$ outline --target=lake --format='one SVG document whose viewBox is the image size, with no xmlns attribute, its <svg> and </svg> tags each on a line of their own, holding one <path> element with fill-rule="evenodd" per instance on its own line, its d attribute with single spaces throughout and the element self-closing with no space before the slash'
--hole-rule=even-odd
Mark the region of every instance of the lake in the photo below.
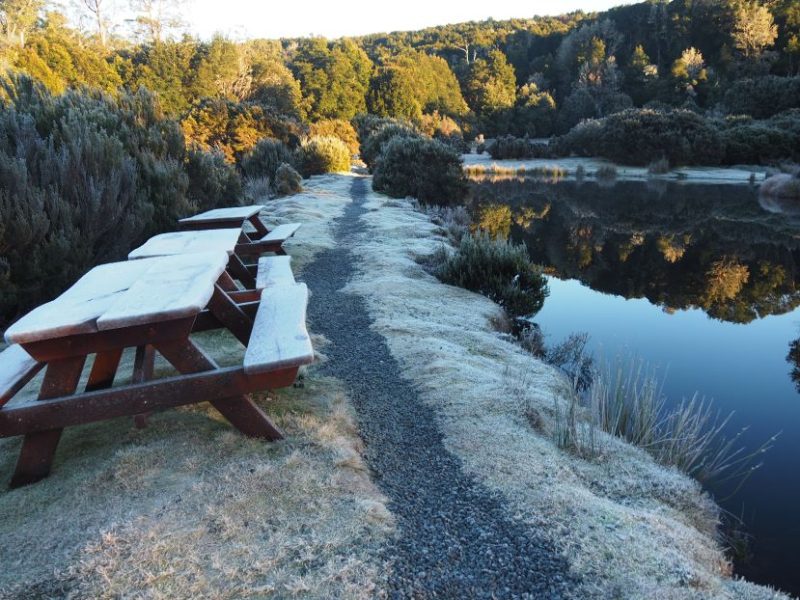
<svg viewBox="0 0 800 600">
<path fill-rule="evenodd" d="M 470 206 L 474 219 L 491 232 L 526 244 L 533 260 L 545 267 L 551 292 L 536 320 L 552 345 L 574 332 L 588 332 L 593 353 L 607 360 L 635 356 L 647 362 L 665 377 L 664 392 L 671 406 L 696 393 L 711 399 L 723 415 L 735 411 L 727 427 L 731 436 L 747 426 L 742 444 L 752 450 L 780 431 L 781 435 L 763 458 L 763 464 L 737 492 L 729 483 L 707 485 L 723 508 L 741 519 L 752 538 L 752 557 L 736 564 L 739 575 L 800 595 L 800 561 L 796 547 L 800 532 L 800 345 L 800 281 L 800 217 L 771 212 L 760 205 L 756 189 L 745 185 L 713 185 L 622 181 L 611 183 L 501 179 L 472 182 Z"/>
</svg>

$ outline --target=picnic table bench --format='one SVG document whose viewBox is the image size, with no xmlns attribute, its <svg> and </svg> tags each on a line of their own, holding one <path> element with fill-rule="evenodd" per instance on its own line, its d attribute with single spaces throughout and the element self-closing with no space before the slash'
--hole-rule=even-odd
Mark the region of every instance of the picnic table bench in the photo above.
<svg viewBox="0 0 800 600">
<path fill-rule="evenodd" d="M 235 427 L 246 435 L 270 440 L 281 439 L 281 433 L 247 395 L 252 392 L 292 385 L 300 366 L 312 362 L 314 354 L 304 320 L 308 296 L 306 285 L 283 279 L 281 284 L 265 288 L 257 300 L 251 294 L 244 300 L 224 288 L 228 253 L 217 250 L 127 261 L 96 266 L 58 298 L 33 310 L 10 327 L 4 335 L 10 346 L 0 354 L 0 437 L 25 436 L 11 483 L 12 487 L 28 484 L 47 476 L 64 427 L 199 402 L 208 401 Z M 221 368 L 189 338 L 193 332 L 225 327 L 247 347 L 242 366 Z M 114 382 L 124 349 L 137 349 L 130 382 Z M 14 398 L 42 368 L 45 372 L 36 401 Z M 179 374 L 153 379 L 152 357 L 158 351 Z M 88 357 L 93 356 L 85 390 L 77 391 Z"/>
<path fill-rule="evenodd" d="M 294 235 L 301 225 L 300 223 L 283 224 L 269 229 L 258 216 L 264 206 L 258 205 L 252 206 L 221 208 L 212 210 L 179 220 L 179 228 L 183 230 L 238 228 L 243 231 L 244 238 L 236 250 L 238 256 L 256 256 L 266 252 L 273 252 L 279 255 L 286 255 L 285 251 L 282 246 L 284 242 Z M 244 230 L 247 222 L 256 230 L 253 234 Z"/>
</svg>

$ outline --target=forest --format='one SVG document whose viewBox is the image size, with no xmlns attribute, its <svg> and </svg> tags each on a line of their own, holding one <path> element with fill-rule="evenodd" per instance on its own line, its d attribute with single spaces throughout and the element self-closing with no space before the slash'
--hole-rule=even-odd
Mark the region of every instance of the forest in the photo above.
<svg viewBox="0 0 800 600">
<path fill-rule="evenodd" d="M 64 11 L 42 0 L 1 0 L 0 5 L 0 55 L 5 73 L 0 90 L 0 324 L 62 289 L 90 264 L 119 257 L 125 248 L 172 223 L 176 215 L 242 201 L 266 193 L 288 193 L 301 187 L 300 177 L 348 167 L 350 157 L 360 151 L 369 166 L 368 135 L 382 133 L 376 154 L 399 132 L 407 142 L 389 144 L 374 184 L 393 195 L 461 195 L 460 155 L 475 140 L 499 138 L 486 148 L 493 156 L 592 155 L 630 164 L 767 164 L 800 159 L 800 4 L 794 0 L 650 0 L 597 13 L 576 12 L 560 16 L 477 22 L 335 40 L 316 38 L 235 41 L 219 35 L 207 41 L 188 34 L 179 16 L 188 8 L 187 0 L 133 0 L 131 19 L 108 0 L 82 0 Z M 408 187 L 409 172 L 428 167 L 414 190 Z M 454 181 L 434 180 L 444 172 Z"/>
</svg>

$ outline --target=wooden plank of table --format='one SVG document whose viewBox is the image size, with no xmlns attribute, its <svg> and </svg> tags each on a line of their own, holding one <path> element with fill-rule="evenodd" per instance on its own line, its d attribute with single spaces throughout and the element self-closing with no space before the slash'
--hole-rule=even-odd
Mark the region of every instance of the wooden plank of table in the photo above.
<svg viewBox="0 0 800 600">
<path fill-rule="evenodd" d="M 101 319 L 105 329 L 131 324 L 169 320 L 196 313 L 204 308 L 213 293 L 215 281 L 225 269 L 228 259 L 227 252 L 220 251 L 111 263 L 93 268 L 61 296 L 27 314 L 9 328 L 4 335 L 9 343 L 27 343 L 75 335 L 96 333 Z"/>
<path fill-rule="evenodd" d="M 178 223 L 193 223 L 206 222 L 211 223 L 221 221 L 228 221 L 237 219 L 241 219 L 242 222 L 257 214 L 263 209 L 263 205 L 256 205 L 254 206 L 234 207 L 213 209 L 187 218 L 180 219 Z"/>
<path fill-rule="evenodd" d="M 148 270 L 110 307 L 97 320 L 97 330 L 106 330 L 177 319 L 196 315 L 206 307 L 214 292 L 214 285 L 228 265 L 228 255 L 224 252 L 207 253 L 179 254 L 157 262 Z"/>
<path fill-rule="evenodd" d="M 241 233 L 241 228 L 228 228 L 224 229 L 194 230 L 167 233 L 154 236 L 143 245 L 129 253 L 128 258 L 132 260 L 153 257 L 195 253 L 213 251 L 226 251 L 230 256 L 234 251 Z"/>
</svg>

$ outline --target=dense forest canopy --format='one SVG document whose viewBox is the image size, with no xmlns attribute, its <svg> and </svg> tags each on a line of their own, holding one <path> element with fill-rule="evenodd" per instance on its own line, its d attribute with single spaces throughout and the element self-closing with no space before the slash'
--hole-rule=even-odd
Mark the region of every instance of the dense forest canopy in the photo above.
<svg viewBox="0 0 800 600">
<path fill-rule="evenodd" d="M 794 0 L 651 0 L 594 14 L 578 12 L 560 16 L 466 23 L 332 41 L 319 38 L 235 42 L 220 36 L 206 42 L 178 32 L 179 0 L 138 0 L 130 5 L 138 14 L 126 37 L 115 35 L 117 19 L 108 0 L 84 0 L 80 31 L 43 0 L 3 0 L 0 5 L 3 65 L 41 80 L 53 92 L 61 92 L 70 87 L 86 86 L 116 93 L 121 88 L 131 91 L 144 87 L 156 93 L 166 113 L 182 119 L 207 98 L 253 104 L 304 123 L 328 119 L 351 119 L 362 111 L 419 121 L 433 112 L 453 118 L 469 133 L 513 133 L 538 137 L 565 132 L 584 118 L 601 117 L 631 107 L 656 103 L 699 110 L 740 113 L 751 108 L 725 94 L 737 81 L 774 76 L 790 79 L 800 74 L 800 4 Z M 772 81 L 773 94 L 786 94 L 781 85 Z"/>
</svg>

